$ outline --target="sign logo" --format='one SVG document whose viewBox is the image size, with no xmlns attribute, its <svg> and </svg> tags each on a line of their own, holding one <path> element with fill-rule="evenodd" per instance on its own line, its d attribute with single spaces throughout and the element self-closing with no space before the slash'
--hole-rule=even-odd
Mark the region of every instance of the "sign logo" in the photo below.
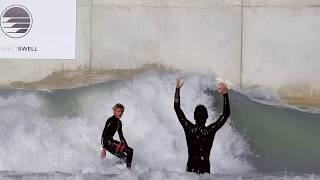
<svg viewBox="0 0 320 180">
<path fill-rule="evenodd" d="M 3 31 L 8 37 L 13 38 L 21 38 L 28 34 L 32 26 L 33 21 L 32 16 L 29 10 L 23 6 L 19 5 L 14 5 L 7 7 L 2 13 L 0 19 L 2 32 Z"/>
</svg>

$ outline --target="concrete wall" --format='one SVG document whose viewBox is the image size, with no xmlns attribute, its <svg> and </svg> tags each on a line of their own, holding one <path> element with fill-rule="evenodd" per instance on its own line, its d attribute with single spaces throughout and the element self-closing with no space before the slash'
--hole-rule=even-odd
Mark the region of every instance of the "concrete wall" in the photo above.
<svg viewBox="0 0 320 180">
<path fill-rule="evenodd" d="M 243 45 L 244 49 L 243 54 L 243 81 L 246 86 L 251 86 L 257 84 L 275 88 L 280 88 L 284 86 L 310 86 L 315 88 L 319 88 L 320 82 L 319 72 L 320 66 L 320 0 L 303 0 L 305 1 L 296 0 L 276 1 L 248 0 L 244 11 L 244 41 Z"/>
<path fill-rule="evenodd" d="M 319 88 L 320 79 L 316 70 L 320 68 L 320 55 L 318 49 L 320 42 L 320 0 L 243 0 L 243 23 L 241 22 L 242 8 L 242 0 L 164 0 L 160 1 L 140 0 L 77 0 L 77 59 L 73 61 L 67 60 L 12 60 L 0 59 L 0 84 L 7 85 L 15 81 L 34 81 L 42 79 L 53 72 L 64 69 L 109 69 L 137 68 L 145 64 L 159 63 L 171 68 L 181 69 L 194 72 L 213 72 L 223 78 L 228 79 L 238 84 L 242 81 L 244 86 L 262 85 L 278 89 L 289 84 L 307 84 L 312 88 Z M 241 42 L 241 28 L 243 24 L 243 37 Z"/>
<path fill-rule="evenodd" d="M 239 15 L 241 8 L 236 6 L 232 6 L 231 2 L 226 6 L 218 3 L 212 4 L 211 1 L 201 1 L 194 4 L 192 2 L 183 2 L 179 3 L 174 1 L 162 2 L 163 4 L 152 3 L 146 4 L 136 4 L 124 5 L 116 1 L 112 2 L 108 1 L 98 1 L 94 4 L 93 25 L 93 67 L 114 68 L 137 68 L 144 64 L 159 63 L 172 68 L 198 72 L 215 72 L 220 75 L 228 78 L 233 81 L 238 82 L 240 73 L 241 31 L 240 17 Z"/>
</svg>

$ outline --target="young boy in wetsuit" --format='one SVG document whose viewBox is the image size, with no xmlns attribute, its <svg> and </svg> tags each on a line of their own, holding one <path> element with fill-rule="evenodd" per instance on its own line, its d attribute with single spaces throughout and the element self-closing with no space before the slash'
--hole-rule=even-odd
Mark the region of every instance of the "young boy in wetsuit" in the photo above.
<svg viewBox="0 0 320 180">
<path fill-rule="evenodd" d="M 120 118 L 121 118 L 124 111 L 124 106 L 121 104 L 117 104 L 111 109 L 113 109 L 113 113 L 114 115 L 107 120 L 102 134 L 101 141 L 102 148 L 101 153 L 101 158 L 105 158 L 106 156 L 106 150 L 109 150 L 108 151 L 122 160 L 127 163 L 126 164 L 127 168 L 131 168 L 131 164 L 133 155 L 133 149 L 127 145 L 127 143 L 123 135 L 122 130 L 122 124 Z M 113 139 L 113 137 L 116 131 L 117 131 L 121 142 L 118 141 Z"/>
<path fill-rule="evenodd" d="M 188 151 L 188 155 L 189 155 L 187 164 L 186 171 L 190 172 L 201 173 L 210 173 L 210 160 L 209 162 L 210 153 L 213 143 L 216 132 L 224 125 L 230 114 L 230 109 L 228 95 L 228 90 L 226 84 L 220 83 L 218 88 L 218 92 L 222 94 L 224 102 L 223 110 L 223 114 L 219 117 L 217 121 L 213 123 L 208 126 L 204 126 L 208 117 L 208 113 L 206 107 L 203 105 L 198 105 L 195 109 L 194 114 L 195 124 L 191 123 L 185 116 L 184 112 L 180 109 L 180 88 L 182 87 L 183 83 L 182 84 L 178 78 L 176 85 L 176 89 L 174 101 L 174 108 L 177 115 L 178 119 L 184 130 L 187 142 Z"/>
</svg>

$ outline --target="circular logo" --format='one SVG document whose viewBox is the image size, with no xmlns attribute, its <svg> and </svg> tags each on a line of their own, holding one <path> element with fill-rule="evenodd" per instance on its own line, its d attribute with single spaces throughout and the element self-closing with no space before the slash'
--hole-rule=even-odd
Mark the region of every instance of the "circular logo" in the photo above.
<svg viewBox="0 0 320 180">
<path fill-rule="evenodd" d="M 33 20 L 31 14 L 28 9 L 20 5 L 14 5 L 7 7 L 2 13 L 0 19 L 2 32 L 3 31 L 8 37 L 13 38 L 20 38 L 25 36 L 30 30 L 31 29 Z"/>
</svg>

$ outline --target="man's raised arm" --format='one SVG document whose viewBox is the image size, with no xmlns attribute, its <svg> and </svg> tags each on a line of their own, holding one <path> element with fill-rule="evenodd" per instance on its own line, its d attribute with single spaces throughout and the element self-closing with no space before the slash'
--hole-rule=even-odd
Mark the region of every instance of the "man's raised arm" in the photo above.
<svg viewBox="0 0 320 180">
<path fill-rule="evenodd" d="M 227 87 L 225 83 L 220 83 L 218 88 L 218 92 L 222 94 L 223 94 L 223 112 L 220 116 L 217 121 L 208 126 L 210 128 L 215 131 L 219 130 L 225 123 L 230 115 L 230 106 L 229 102 L 228 91 Z"/>
<path fill-rule="evenodd" d="M 186 119 L 184 112 L 181 110 L 180 105 L 180 88 L 182 87 L 183 83 L 182 84 L 179 78 L 177 81 L 175 94 L 174 101 L 174 108 L 177 115 L 178 119 L 180 123 L 183 127 L 183 128 L 188 127 L 191 123 L 190 121 Z"/>
</svg>

